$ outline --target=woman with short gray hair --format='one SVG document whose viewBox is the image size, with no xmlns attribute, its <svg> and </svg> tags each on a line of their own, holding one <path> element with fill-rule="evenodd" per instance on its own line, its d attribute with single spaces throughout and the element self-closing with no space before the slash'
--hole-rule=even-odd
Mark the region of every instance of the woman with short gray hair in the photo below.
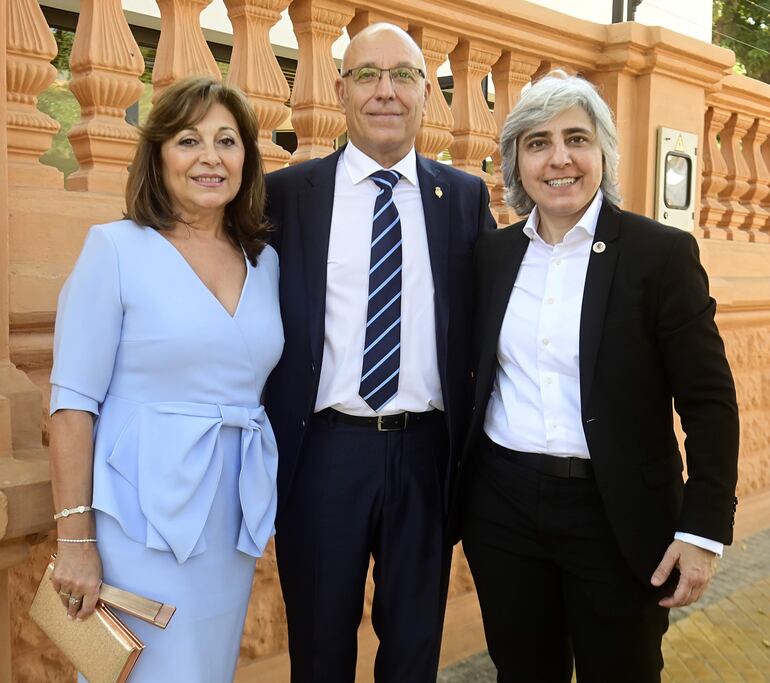
<svg viewBox="0 0 770 683">
<path fill-rule="evenodd" d="M 460 533 L 478 592 L 488 646 L 501 683 L 569 683 L 575 667 L 578 683 L 659 683 L 662 668 L 661 641 L 668 624 L 668 608 L 694 603 L 707 588 L 716 557 L 731 540 L 737 474 L 738 418 L 734 384 L 714 318 L 715 307 L 692 235 L 619 209 L 617 135 L 611 111 L 591 82 L 556 70 L 525 91 L 504 124 L 501 142 L 507 201 L 526 221 L 480 237 L 475 250 L 476 287 L 475 408 L 460 470 Z M 682 480 L 682 461 L 673 427 L 672 399 L 686 431 L 687 483 Z"/>
<path fill-rule="evenodd" d="M 529 89 L 522 97 L 521 102 L 506 119 L 501 136 L 501 152 L 503 159 L 503 173 L 507 196 L 507 203 L 516 210 L 518 215 L 525 215 L 531 212 L 534 202 L 526 193 L 521 184 L 517 167 L 517 139 L 523 132 L 552 119 L 560 113 L 578 106 L 584 110 L 593 124 L 602 155 L 603 175 L 600 188 L 607 200 L 618 206 L 621 201 L 617 175 L 619 159 L 617 136 L 613 115 L 608 106 L 591 83 L 582 78 L 570 77 L 563 70 L 555 70 L 538 82 L 538 87 Z"/>
</svg>

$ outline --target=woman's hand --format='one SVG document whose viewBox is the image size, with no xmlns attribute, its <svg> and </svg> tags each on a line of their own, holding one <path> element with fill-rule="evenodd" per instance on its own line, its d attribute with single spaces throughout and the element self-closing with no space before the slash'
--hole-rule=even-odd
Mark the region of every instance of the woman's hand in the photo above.
<svg viewBox="0 0 770 683">
<path fill-rule="evenodd" d="M 57 591 L 70 619 L 74 618 L 80 621 L 89 617 L 93 612 L 98 600 L 102 576 L 102 563 L 95 543 L 59 543 L 52 579 L 53 588 Z"/>
</svg>

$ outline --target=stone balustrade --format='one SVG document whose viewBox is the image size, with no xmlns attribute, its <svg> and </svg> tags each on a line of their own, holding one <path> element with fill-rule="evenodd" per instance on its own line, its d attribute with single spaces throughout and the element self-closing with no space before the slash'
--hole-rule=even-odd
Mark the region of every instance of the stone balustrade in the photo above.
<svg viewBox="0 0 770 683">
<path fill-rule="evenodd" d="M 770 489 L 770 348 L 760 340 L 770 338 L 770 231 L 770 86 L 732 74 L 733 53 L 659 28 L 628 24 L 601 26 L 516 0 L 459 0 L 438 6 L 430 0 L 358 0 L 223 0 L 233 27 L 233 50 L 227 79 L 244 90 L 262 126 L 259 143 L 267 171 L 332 152 L 346 126 L 333 89 L 338 67 L 331 50 L 334 40 L 379 20 L 393 21 L 407 30 L 423 50 L 432 90 L 417 143 L 418 151 L 432 158 L 448 151 L 455 166 L 482 177 L 490 189 L 492 210 L 501 225 L 517 219 L 505 202 L 498 145 L 502 122 L 528 82 L 557 66 L 583 73 L 597 85 L 615 112 L 619 130 L 624 207 L 652 215 L 655 192 L 655 139 L 659 125 L 695 132 L 701 140 L 695 229 L 720 307 L 720 318 L 752 437 L 742 451 L 742 494 Z M 125 121 L 125 112 L 140 96 L 143 61 L 118 0 L 82 0 L 71 60 L 71 89 L 82 110 L 68 137 L 79 168 L 67 177 L 40 162 L 59 126 L 36 108 L 37 98 L 56 76 L 49 62 L 57 50 L 36 0 L 7 0 L 0 9 L 0 131 L 0 197 L 0 485 L 0 683 L 15 681 L 72 681 L 72 672 L 24 615 L 51 542 L 34 547 L 52 527 L 44 428 L 57 294 L 78 253 L 88 225 L 120 217 L 126 171 L 137 140 L 136 130 Z M 155 94 L 183 75 L 202 73 L 222 77 L 200 27 L 200 13 L 212 0 L 159 0 L 160 38 L 152 75 Z M 259 564 L 242 649 L 244 663 L 238 681 L 266 680 L 262 661 L 286 650 L 286 633 L 272 551 Z M 270 44 L 269 31 L 287 7 L 298 43 L 296 76 L 291 91 Z M 273 141 L 272 133 L 290 118 L 298 143 L 292 155 Z M 457 561 L 449 597 L 460 597 L 472 585 L 463 561 Z M 438 69 L 448 60 L 453 77 L 451 105 L 439 88 Z M 490 110 L 482 85 L 492 83 L 494 107 Z"/>
<path fill-rule="evenodd" d="M 770 243 L 770 106 L 770 85 L 741 76 L 730 75 L 724 79 L 719 90 L 708 96 L 705 118 L 706 138 L 704 148 L 701 212 L 701 224 L 705 238 Z"/>
</svg>

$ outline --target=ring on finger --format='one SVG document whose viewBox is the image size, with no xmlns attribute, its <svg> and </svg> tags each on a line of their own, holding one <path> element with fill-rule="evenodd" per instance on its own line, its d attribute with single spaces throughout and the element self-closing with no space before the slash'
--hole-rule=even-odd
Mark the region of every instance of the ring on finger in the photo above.
<svg viewBox="0 0 770 683">
<path fill-rule="evenodd" d="M 71 595 L 68 599 L 69 604 L 74 605 L 79 603 L 82 602 L 82 598 L 77 598 Z"/>
<path fill-rule="evenodd" d="M 69 599 L 71 594 L 72 593 L 62 590 L 58 592 L 61 597 Z"/>
</svg>

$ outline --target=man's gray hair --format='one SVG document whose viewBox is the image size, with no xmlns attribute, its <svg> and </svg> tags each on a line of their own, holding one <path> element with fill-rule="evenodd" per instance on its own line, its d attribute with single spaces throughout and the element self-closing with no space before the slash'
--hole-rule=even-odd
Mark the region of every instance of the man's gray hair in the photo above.
<svg viewBox="0 0 770 683">
<path fill-rule="evenodd" d="M 501 136 L 501 153 L 506 202 L 521 216 L 530 213 L 535 204 L 526 192 L 520 180 L 517 161 L 517 143 L 521 134 L 552 119 L 565 111 L 577 106 L 582 107 L 588 115 L 595 128 L 603 159 L 603 173 L 600 187 L 606 199 L 617 206 L 621 200 L 618 183 L 618 164 L 617 133 L 612 112 L 593 84 L 580 76 L 571 76 L 561 69 L 557 69 L 540 79 L 524 92 L 505 121 Z"/>
</svg>

